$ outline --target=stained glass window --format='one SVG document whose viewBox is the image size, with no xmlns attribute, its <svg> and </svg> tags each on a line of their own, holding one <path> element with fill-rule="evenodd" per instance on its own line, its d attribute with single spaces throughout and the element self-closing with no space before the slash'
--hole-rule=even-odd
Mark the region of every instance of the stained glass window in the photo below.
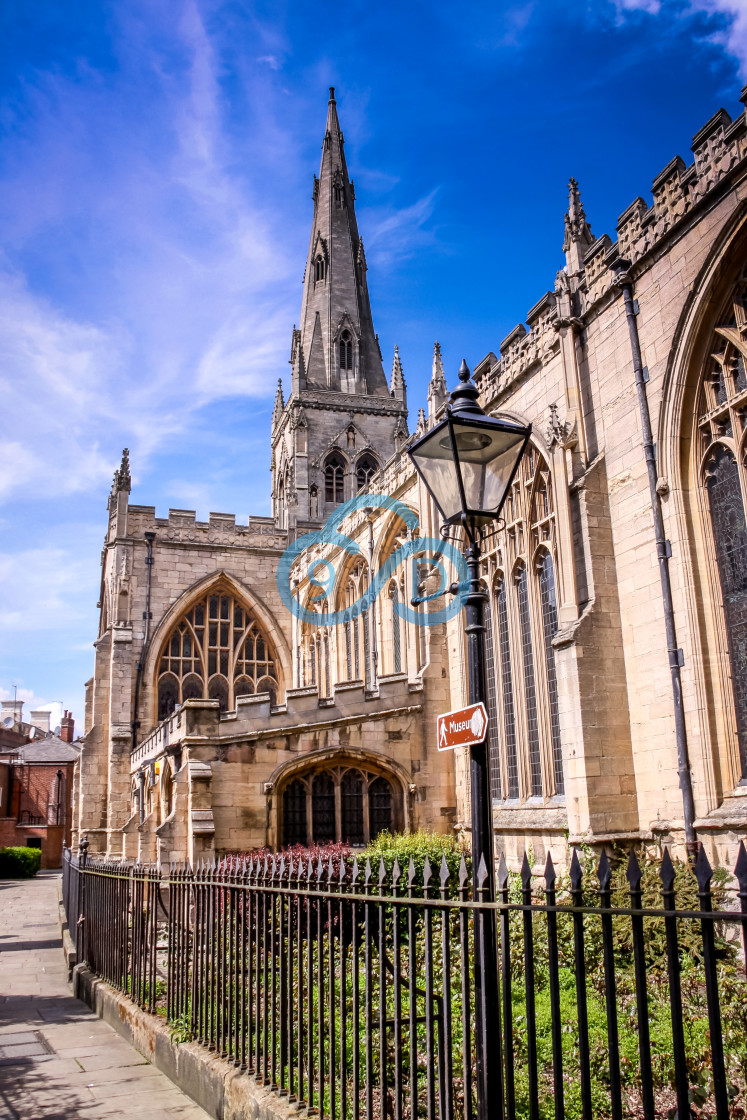
<svg viewBox="0 0 747 1120">
<path fill-rule="evenodd" d="M 210 594 L 190 608 L 175 625 L 163 644 L 159 664 L 158 687 L 158 719 L 166 718 L 178 704 L 190 699 L 217 698 L 223 711 L 232 708 L 239 696 L 268 692 L 275 703 L 279 687 L 277 659 L 272 645 L 253 614 L 228 591 Z"/>
<path fill-rule="evenodd" d="M 364 847 L 382 831 L 402 827 L 400 802 L 390 781 L 380 773 L 356 765 L 348 767 L 321 768 L 293 778 L 281 793 L 281 830 L 283 847 L 298 844 L 344 842 L 356 847 Z"/>
<path fill-rule="evenodd" d="M 307 832 L 307 794 L 305 786 L 300 780 L 295 780 L 288 785 L 283 794 L 283 820 L 284 842 L 287 846 L 298 844 L 306 845 L 308 841 Z"/>
<path fill-rule="evenodd" d="M 504 727 L 506 746 L 508 797 L 512 799 L 519 796 L 517 745 L 511 657 L 508 624 L 507 600 L 505 583 L 502 579 L 498 587 L 496 597 L 499 631 L 502 700 L 504 719 Z"/>
<path fill-rule="evenodd" d="M 707 465 L 707 483 L 709 504 L 725 615 L 740 752 L 743 773 L 747 772 L 747 527 L 737 464 L 733 455 L 724 445 L 717 445 Z"/>
<path fill-rule="evenodd" d="M 543 791 L 535 677 L 534 662 L 529 605 L 527 570 L 522 566 L 517 581 L 517 597 L 521 632 L 522 660 L 524 675 L 524 688 L 528 738 L 531 791 L 532 796 L 541 796 Z"/>
<path fill-rule="evenodd" d="M 314 777 L 312 785 L 312 812 L 313 842 L 318 843 L 332 842 L 336 839 L 335 816 L 335 791 L 333 777 L 324 771 Z"/>
<path fill-rule="evenodd" d="M 500 763 L 500 743 L 498 731 L 498 716 L 496 690 L 497 681 L 494 652 L 493 633 L 490 605 L 489 600 L 485 605 L 485 633 L 487 708 L 489 724 L 488 731 L 488 744 L 490 764 L 491 797 L 498 799 L 502 798 Z"/>
<path fill-rule="evenodd" d="M 539 584 L 541 604 L 547 686 L 550 720 L 555 792 L 561 795 L 564 791 L 564 778 L 558 702 L 558 694 L 555 661 L 555 653 L 552 643 L 558 628 L 554 576 L 552 560 L 548 552 L 543 552 L 539 566 Z"/>
<path fill-rule="evenodd" d="M 341 841 L 355 846 L 363 846 L 365 842 L 363 805 L 363 778 L 360 772 L 350 770 L 344 775 L 340 785 L 341 803 L 341 818 L 342 828 Z"/>
</svg>

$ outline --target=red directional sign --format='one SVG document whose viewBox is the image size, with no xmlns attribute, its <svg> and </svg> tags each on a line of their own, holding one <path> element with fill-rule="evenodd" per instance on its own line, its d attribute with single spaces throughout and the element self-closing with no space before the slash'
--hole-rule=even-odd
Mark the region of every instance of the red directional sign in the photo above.
<svg viewBox="0 0 747 1120">
<path fill-rule="evenodd" d="M 447 750 L 459 747 L 475 745 L 483 742 L 486 736 L 488 724 L 488 718 L 486 709 L 483 703 L 478 703 L 462 709 L 440 715 L 437 720 L 438 750 Z"/>
</svg>

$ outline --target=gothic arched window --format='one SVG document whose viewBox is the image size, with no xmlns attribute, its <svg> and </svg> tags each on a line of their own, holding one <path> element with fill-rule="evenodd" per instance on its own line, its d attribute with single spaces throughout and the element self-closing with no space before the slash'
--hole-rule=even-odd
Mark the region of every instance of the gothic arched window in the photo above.
<svg viewBox="0 0 747 1120">
<path fill-rule="evenodd" d="M 377 472 L 379 468 L 377 461 L 373 456 L 367 453 L 360 457 L 356 466 L 356 482 L 358 491 L 367 491 L 370 485 L 371 480 Z"/>
<path fill-rule="evenodd" d="M 341 333 L 339 343 L 339 359 L 340 369 L 351 371 L 353 368 L 353 342 L 351 332 L 346 329 Z"/>
<path fill-rule="evenodd" d="M 324 281 L 326 274 L 326 270 L 325 261 L 323 256 L 321 253 L 316 256 L 314 264 L 314 276 L 315 282 Z"/>
<path fill-rule="evenodd" d="M 558 627 L 554 575 L 555 523 L 549 467 L 537 448 L 530 445 L 509 491 L 504 509 L 505 525 L 493 527 L 486 535 L 485 548 L 486 565 L 494 590 L 486 626 L 488 665 L 488 702 L 495 705 L 495 718 L 490 721 L 501 733 L 491 737 L 491 793 L 496 800 L 563 795 L 564 785 L 555 654 L 552 642 Z M 513 572 L 513 579 L 506 579 L 505 572 Z"/>
<path fill-rule="evenodd" d="M 174 626 L 163 644 L 158 664 L 157 709 L 159 721 L 171 714 L 178 703 L 191 699 L 218 699 L 222 711 L 233 708 L 238 696 L 267 692 L 275 704 L 279 689 L 278 661 L 269 639 L 252 613 L 229 591 L 215 591 L 194 604 Z"/>
<path fill-rule="evenodd" d="M 352 609 L 361 599 L 368 589 L 368 567 L 362 559 L 358 558 L 352 565 L 344 578 L 342 589 L 342 600 L 341 607 L 345 612 L 345 667 L 348 680 L 368 680 L 368 631 L 369 619 L 367 610 L 360 610 L 354 615 Z"/>
<path fill-rule="evenodd" d="M 375 765 L 356 764 L 322 765 L 293 778 L 282 790 L 279 801 L 282 808 L 281 834 L 283 847 L 299 844 L 341 842 L 357 847 L 364 847 L 385 830 L 391 830 L 404 824 L 402 793 L 399 784 Z"/>
<path fill-rule="evenodd" d="M 556 793 L 564 793 L 564 780 L 558 704 L 558 694 L 554 650 L 552 643 L 558 628 L 554 573 L 552 559 L 547 551 L 542 550 L 538 563 L 538 575 L 544 644 L 548 699 L 555 786 Z"/>
<path fill-rule="evenodd" d="M 486 703 L 489 721 L 488 736 L 488 745 L 490 764 L 490 781 L 492 798 L 501 799 L 500 758 L 500 741 L 498 732 L 497 681 L 491 612 L 488 607 L 485 611 L 484 619 L 485 629 L 485 661 L 487 692 Z"/>
<path fill-rule="evenodd" d="M 730 755 L 724 776 L 747 778 L 747 521 L 745 517 L 745 495 L 747 491 L 747 402 L 744 395 L 747 384 L 745 361 L 747 357 L 747 312 L 743 285 L 733 293 L 730 314 L 722 319 L 704 352 L 708 355 L 702 375 L 697 404 L 696 436 L 694 448 L 700 475 L 703 514 L 710 520 L 711 535 L 706 541 L 711 574 L 712 599 L 719 618 L 719 632 L 725 633 L 727 666 L 723 665 L 723 655 L 712 659 L 714 666 L 722 665 L 723 696 L 733 702 L 734 723 L 729 729 L 732 733 L 736 724 L 737 751 Z"/>
<path fill-rule="evenodd" d="M 325 502 L 338 504 L 344 501 L 344 491 L 345 465 L 344 461 L 340 455 L 334 452 L 328 456 L 325 465 L 324 471 L 325 485 Z"/>
</svg>

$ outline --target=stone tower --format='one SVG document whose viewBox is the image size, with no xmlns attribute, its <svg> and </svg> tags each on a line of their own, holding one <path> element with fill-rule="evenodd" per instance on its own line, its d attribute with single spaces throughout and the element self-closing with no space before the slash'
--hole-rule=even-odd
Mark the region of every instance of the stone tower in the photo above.
<svg viewBox="0 0 747 1120">
<path fill-rule="evenodd" d="M 373 477 L 407 439 L 407 413 L 405 388 L 400 359 L 396 353 L 391 389 L 387 383 L 377 336 L 374 331 L 367 286 L 365 251 L 356 225 L 354 186 L 348 175 L 334 92 L 331 87 L 319 178 L 314 177 L 313 194 L 314 209 L 305 274 L 300 326 L 293 329 L 290 364 L 292 368 L 291 391 L 286 403 L 279 381 L 272 418 L 272 487 L 273 511 L 278 527 L 292 528 L 299 523 L 319 524 L 342 501 L 370 487 Z"/>
</svg>

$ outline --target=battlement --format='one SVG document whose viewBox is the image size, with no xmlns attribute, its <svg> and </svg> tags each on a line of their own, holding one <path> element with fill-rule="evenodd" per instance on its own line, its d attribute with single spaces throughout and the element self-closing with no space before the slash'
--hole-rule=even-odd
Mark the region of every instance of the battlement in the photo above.
<svg viewBox="0 0 747 1120">
<path fill-rule="evenodd" d="M 155 506 L 129 505 L 127 511 L 127 535 L 131 537 L 142 537 L 146 531 L 155 531 L 157 542 L 174 543 L 236 545 L 246 547 L 260 547 L 284 549 L 288 542 L 287 531 L 277 528 L 273 519 L 268 517 L 250 517 L 246 524 L 237 524 L 235 514 L 211 512 L 207 521 L 198 521 L 195 510 L 170 509 L 166 518 L 157 516 Z"/>
<path fill-rule="evenodd" d="M 717 111 L 694 136 L 692 142 L 693 162 L 688 166 L 678 154 L 653 178 L 651 206 L 639 195 L 618 218 L 615 243 L 606 233 L 594 241 L 584 254 L 582 272 L 573 278 L 579 297 L 579 311 L 582 315 L 607 293 L 616 280 L 615 263 L 621 261 L 634 265 L 668 235 L 747 155 L 747 109 L 735 121 L 723 107 Z M 476 384 L 482 393 L 491 396 L 503 391 L 520 377 L 540 367 L 557 345 L 554 320 L 557 316 L 555 295 L 547 292 L 526 315 L 529 332 L 519 323 L 500 344 L 500 358 L 488 354 L 474 370 Z M 739 97 L 747 105 L 746 85 Z"/>
</svg>

